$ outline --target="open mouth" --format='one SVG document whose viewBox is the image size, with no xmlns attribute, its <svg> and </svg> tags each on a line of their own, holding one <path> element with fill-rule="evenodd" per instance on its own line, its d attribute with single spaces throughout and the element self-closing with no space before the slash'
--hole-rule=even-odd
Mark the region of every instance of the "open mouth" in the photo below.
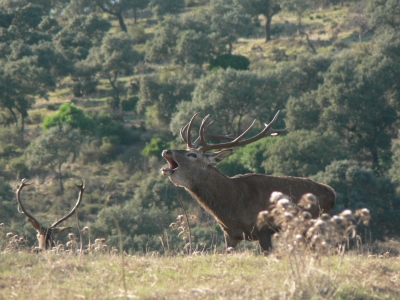
<svg viewBox="0 0 400 300">
<path fill-rule="evenodd" d="M 178 164 L 172 158 L 168 157 L 163 157 L 168 161 L 169 165 L 169 168 L 162 168 L 161 171 L 164 175 L 171 174 L 178 168 Z"/>
</svg>

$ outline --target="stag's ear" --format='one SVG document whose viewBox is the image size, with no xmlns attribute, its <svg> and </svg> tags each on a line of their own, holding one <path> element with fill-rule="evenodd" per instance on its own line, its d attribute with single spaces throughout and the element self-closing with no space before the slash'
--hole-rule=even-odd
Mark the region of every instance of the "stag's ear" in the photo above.
<svg viewBox="0 0 400 300">
<path fill-rule="evenodd" d="M 206 153 L 205 155 L 209 162 L 210 163 L 217 163 L 221 161 L 230 154 L 234 150 L 232 149 L 228 149 L 219 152 L 211 153 Z"/>
</svg>

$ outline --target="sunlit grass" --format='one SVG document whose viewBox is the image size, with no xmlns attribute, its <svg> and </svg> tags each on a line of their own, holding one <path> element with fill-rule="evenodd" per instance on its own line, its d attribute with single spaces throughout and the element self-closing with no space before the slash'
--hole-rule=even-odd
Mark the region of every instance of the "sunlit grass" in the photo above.
<svg viewBox="0 0 400 300">
<path fill-rule="evenodd" d="M 400 268 L 400 261 L 398 257 L 390 257 L 385 259 L 371 258 L 350 253 L 345 254 L 341 263 L 339 256 L 316 258 L 310 255 L 303 257 L 298 256 L 297 264 L 293 258 L 278 253 L 266 257 L 248 252 L 243 252 L 230 255 L 218 254 L 199 256 L 176 256 L 168 257 L 149 254 L 145 256 L 125 256 L 124 260 L 126 292 L 123 287 L 121 257 L 104 254 L 80 256 L 67 256 L 48 253 L 33 254 L 25 253 L 0 253 L 0 298 L 9 299 L 13 297 L 20 299 L 48 299 L 53 298 L 70 299 L 74 298 L 89 299 L 127 298 L 176 299 L 200 298 L 205 299 L 319 299 L 327 298 L 346 299 L 394 299 L 400 295 L 400 283 L 398 279 Z"/>
</svg>

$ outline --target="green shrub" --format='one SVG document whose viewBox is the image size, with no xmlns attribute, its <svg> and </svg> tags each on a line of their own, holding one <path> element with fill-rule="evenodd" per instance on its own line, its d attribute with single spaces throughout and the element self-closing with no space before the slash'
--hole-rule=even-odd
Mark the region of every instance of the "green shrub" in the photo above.
<svg viewBox="0 0 400 300">
<path fill-rule="evenodd" d="M 133 96 L 126 100 L 124 100 L 121 102 L 121 106 L 123 111 L 135 111 L 136 109 L 136 105 L 139 100 L 139 98 L 135 96 Z"/>
<path fill-rule="evenodd" d="M 168 143 L 157 137 L 158 138 L 152 138 L 151 140 L 142 151 L 141 154 L 144 156 L 150 157 L 151 156 L 155 156 L 159 157 L 163 149 L 167 149 L 169 145 Z"/>
<path fill-rule="evenodd" d="M 250 61 L 247 57 L 241 55 L 225 54 L 220 56 L 219 56 L 215 59 L 210 61 L 209 70 L 213 71 L 219 68 L 227 69 L 229 67 L 238 70 L 247 70 L 249 69 Z"/>
<path fill-rule="evenodd" d="M 86 114 L 83 110 L 72 103 L 63 103 L 59 108 L 58 112 L 49 116 L 44 119 L 43 124 L 43 128 L 46 130 L 53 127 L 57 126 L 61 127 L 62 125 L 67 124 L 72 128 L 81 130 L 84 133 L 88 134 L 93 132 L 95 127 L 95 123 L 93 119 Z"/>
</svg>

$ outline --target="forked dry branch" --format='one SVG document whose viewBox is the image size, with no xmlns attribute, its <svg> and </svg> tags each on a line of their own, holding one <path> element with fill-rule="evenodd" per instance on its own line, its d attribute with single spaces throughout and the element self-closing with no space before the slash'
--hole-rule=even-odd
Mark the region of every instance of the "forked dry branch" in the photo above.
<svg viewBox="0 0 400 300">
<path fill-rule="evenodd" d="M 24 207 L 21 200 L 20 195 L 21 191 L 24 187 L 33 184 L 31 183 L 26 183 L 26 179 L 21 180 L 21 185 L 17 186 L 17 191 L 16 193 L 18 205 L 18 210 L 20 213 L 25 215 L 32 226 L 37 232 L 37 237 L 39 245 L 37 249 L 43 250 L 50 249 L 55 246 L 55 236 L 61 232 L 72 227 L 56 227 L 60 224 L 72 216 L 81 203 L 83 195 L 85 188 L 85 184 L 81 179 L 81 184 L 77 185 L 79 192 L 78 198 L 74 206 L 70 212 L 58 220 L 48 227 L 42 226 L 40 222 L 29 213 Z"/>
</svg>

